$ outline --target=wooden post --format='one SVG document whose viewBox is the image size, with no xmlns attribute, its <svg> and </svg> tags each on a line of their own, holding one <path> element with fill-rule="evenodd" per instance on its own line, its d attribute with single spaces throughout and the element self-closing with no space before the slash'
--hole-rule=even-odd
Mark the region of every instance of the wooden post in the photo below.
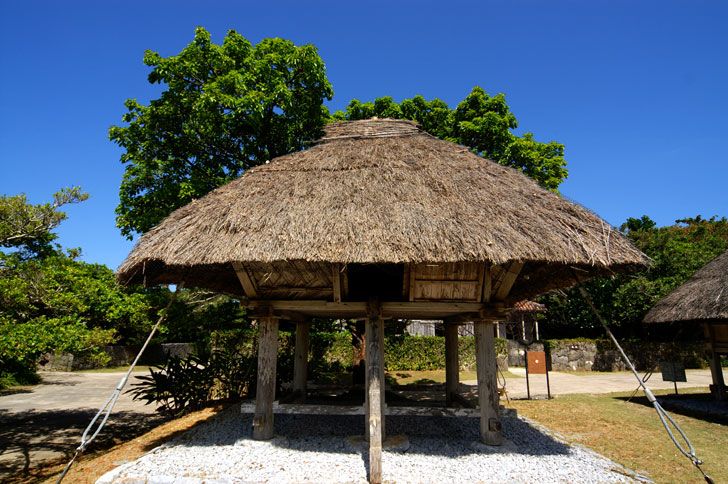
<svg viewBox="0 0 728 484">
<path fill-rule="evenodd" d="M 502 439 L 501 424 L 499 416 L 499 396 L 497 386 L 497 368 L 494 332 L 494 326 L 490 321 L 480 321 L 474 322 L 475 330 L 476 360 L 478 389 L 478 397 L 481 415 L 480 422 L 480 431 L 483 442 L 489 445 L 502 445 Z"/>
<path fill-rule="evenodd" d="M 725 400 L 726 396 L 725 388 L 725 384 L 723 376 L 720 353 L 716 352 L 716 346 L 715 327 L 711 324 L 705 322 L 707 332 L 709 336 L 710 366 L 713 383 L 712 388 L 715 399 L 719 401 Z"/>
<path fill-rule="evenodd" d="M 278 338 L 278 319 L 270 317 L 265 317 L 257 320 L 259 326 L 258 347 L 257 387 L 256 392 L 255 413 L 253 421 L 253 440 L 267 440 L 273 438 L 274 433 L 273 408 L 276 386 L 276 373 Z"/>
<path fill-rule="evenodd" d="M 310 324 L 308 321 L 300 321 L 296 322 L 295 339 L 294 372 L 293 392 L 305 398 L 306 394 L 307 378 L 308 363 L 310 340 L 309 332 Z"/>
<path fill-rule="evenodd" d="M 458 328 L 457 324 L 445 323 L 445 345 L 446 367 L 446 405 L 451 406 L 453 402 L 452 395 L 458 393 L 459 389 L 459 369 L 458 346 Z"/>
<path fill-rule="evenodd" d="M 366 338 L 366 420 L 365 424 L 369 445 L 369 483 L 382 483 L 382 444 L 385 432 L 384 419 L 385 383 L 384 376 L 384 325 L 381 316 L 381 307 L 378 300 L 371 300 L 368 306 L 368 315 L 365 334 Z"/>
</svg>

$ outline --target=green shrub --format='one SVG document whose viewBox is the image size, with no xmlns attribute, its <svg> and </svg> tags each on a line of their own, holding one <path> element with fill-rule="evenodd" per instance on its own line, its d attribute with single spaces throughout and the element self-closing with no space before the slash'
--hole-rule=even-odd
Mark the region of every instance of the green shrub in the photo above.
<svg viewBox="0 0 728 484">
<path fill-rule="evenodd" d="M 424 370 L 437 370 L 445 368 L 445 338 L 440 336 L 423 336 L 399 335 L 385 338 L 385 366 L 389 371 Z M 473 370 L 476 364 L 475 349 L 475 338 L 471 336 L 463 336 L 458 338 L 459 367 L 464 370 Z M 507 355 L 507 343 L 505 339 L 495 338 L 496 354 L 501 355 Z"/>
</svg>

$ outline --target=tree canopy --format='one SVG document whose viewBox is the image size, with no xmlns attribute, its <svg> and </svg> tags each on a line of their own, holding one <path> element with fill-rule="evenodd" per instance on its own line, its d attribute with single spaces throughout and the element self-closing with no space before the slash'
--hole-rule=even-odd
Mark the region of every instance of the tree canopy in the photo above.
<svg viewBox="0 0 728 484">
<path fill-rule="evenodd" d="M 0 247 L 16 249 L 27 256 L 31 256 L 49 252 L 56 237 L 53 230 L 68 216 L 58 208 L 68 204 L 78 203 L 87 199 L 89 195 L 82 192 L 79 186 L 63 189 L 53 195 L 53 202 L 42 204 L 29 204 L 25 193 L 12 196 L 0 195 Z"/>
<path fill-rule="evenodd" d="M 659 227 L 647 215 L 640 218 L 629 218 L 619 229 L 632 240 L 635 245 L 652 259 L 650 267 L 637 273 L 609 278 L 598 278 L 586 283 L 585 287 L 600 311 L 624 336 L 642 337 L 650 330 L 641 324 L 645 315 L 658 300 L 683 283 L 699 269 L 728 248 L 728 219 L 715 217 L 705 219 L 700 216 L 677 220 L 674 225 Z M 598 335 L 602 333 L 599 325 L 577 291 L 573 290 L 550 294 L 542 298 L 548 308 L 543 331 L 550 337 Z"/>
<path fill-rule="evenodd" d="M 518 125 L 515 115 L 511 112 L 503 93 L 491 97 L 481 88 L 476 86 L 453 110 L 441 99 L 427 100 L 422 96 L 405 99 L 398 103 L 388 96 L 378 98 L 371 102 L 363 103 L 356 99 L 351 101 L 345 110 L 334 113 L 333 118 L 339 120 L 357 120 L 375 117 L 415 120 L 427 132 L 439 138 L 467 146 L 479 155 L 497 162 L 520 170 L 547 189 L 556 190 L 568 174 L 564 157 L 564 146 L 554 141 L 546 143 L 536 141 L 532 132 L 519 137 L 512 132 Z"/>
<path fill-rule="evenodd" d="M 177 55 L 166 57 L 152 51 L 145 52 L 144 63 L 152 68 L 148 78 L 149 82 L 166 86 L 160 97 L 145 105 L 134 99 L 126 100 L 125 126 L 112 126 L 109 131 L 110 138 L 124 150 L 121 160 L 126 166 L 120 190 L 120 202 L 117 208 L 117 224 L 125 236 L 146 232 L 172 211 L 241 175 L 244 170 L 278 156 L 303 148 L 305 143 L 318 137 L 329 114 L 322 101 L 333 97 L 332 88 L 326 76 L 324 64 L 313 45 L 296 46 L 290 41 L 278 38 L 264 39 L 255 46 L 235 31 L 228 31 L 221 46 L 212 42 L 209 32 L 202 28 L 197 28 L 192 42 Z"/>
<path fill-rule="evenodd" d="M 134 343 L 139 334 L 148 331 L 153 313 L 146 294 L 138 289 L 123 289 L 116 283 L 113 271 L 103 265 L 86 263 L 76 259 L 81 250 L 75 249 L 65 252 L 54 241 L 57 237 L 53 231 L 67 216 L 59 207 L 85 200 L 88 196 L 77 187 L 61 190 L 53 196 L 53 202 L 35 205 L 28 203 L 26 195 L 0 196 L 0 246 L 12 250 L 0 251 L 0 387 L 13 382 L 32 382 L 38 357 L 43 353 L 51 351 L 68 351 L 80 355 L 103 358 L 100 348 L 122 337 L 127 342 Z"/>
</svg>

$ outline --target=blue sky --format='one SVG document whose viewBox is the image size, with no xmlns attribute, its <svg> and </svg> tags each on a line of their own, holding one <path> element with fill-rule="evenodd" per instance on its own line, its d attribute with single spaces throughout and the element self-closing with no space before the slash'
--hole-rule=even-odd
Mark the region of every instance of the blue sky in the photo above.
<svg viewBox="0 0 728 484">
<path fill-rule="evenodd" d="M 583 1 L 413 2 L 233 2 L 139 1 L 49 2 L 0 0 L 0 194 L 26 193 L 36 204 L 47 200 L 62 186 L 81 185 L 92 196 L 86 203 L 68 209 L 69 218 L 59 230 L 63 246 L 83 248 L 84 260 L 117 266 L 133 246 L 115 228 L 114 215 L 123 168 L 119 161 L 120 149 L 107 140 L 108 126 L 120 123 L 125 98 L 134 97 L 145 102 L 157 95 L 160 88 L 147 84 L 148 69 L 140 62 L 145 48 L 172 56 L 192 40 L 195 26 L 205 26 L 219 43 L 228 29 L 235 29 L 253 42 L 269 36 L 317 45 L 336 93 L 329 107 L 342 109 L 352 97 L 367 100 L 387 94 L 399 99 L 419 94 L 455 105 L 477 84 L 492 94 L 503 92 L 520 123 L 519 132 L 531 131 L 542 141 L 556 140 L 565 144 L 570 175 L 561 193 L 595 211 L 615 226 L 629 217 L 647 214 L 663 226 L 686 216 L 728 216 L 728 152 L 726 146 L 728 123 L 728 3 L 694 1 L 672 2 Z"/>
</svg>

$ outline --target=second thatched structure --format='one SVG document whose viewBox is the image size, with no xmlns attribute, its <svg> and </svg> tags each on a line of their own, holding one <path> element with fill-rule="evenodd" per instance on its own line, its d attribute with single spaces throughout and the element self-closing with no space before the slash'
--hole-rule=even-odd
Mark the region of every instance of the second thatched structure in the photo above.
<svg viewBox="0 0 728 484">
<path fill-rule="evenodd" d="M 689 279 L 658 302 L 644 318 L 644 322 L 649 323 L 682 322 L 688 324 L 702 324 L 710 357 L 713 382 L 711 390 L 718 400 L 726 399 L 726 388 L 721 365 L 721 355 L 728 355 L 728 250 L 700 269 Z"/>
</svg>

